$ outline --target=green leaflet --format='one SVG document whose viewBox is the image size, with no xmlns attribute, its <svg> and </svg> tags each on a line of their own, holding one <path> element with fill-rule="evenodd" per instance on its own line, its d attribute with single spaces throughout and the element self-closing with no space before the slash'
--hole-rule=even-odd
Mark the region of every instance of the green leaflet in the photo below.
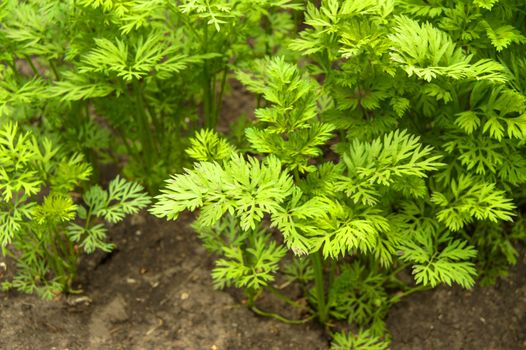
<svg viewBox="0 0 526 350">
<path fill-rule="evenodd" d="M 475 265 L 468 261 L 476 255 L 476 251 L 473 246 L 467 245 L 467 242 L 459 240 L 452 240 L 447 233 L 437 238 L 437 242 L 425 236 L 416 236 L 414 240 L 402 243 L 402 252 L 401 259 L 413 263 L 412 267 L 416 282 L 420 284 L 429 285 L 433 287 L 440 283 L 444 283 L 450 285 L 454 282 L 466 288 L 472 287 L 475 284 L 474 277 L 476 273 Z M 440 251 L 436 251 L 436 247 L 437 243 L 446 244 L 445 248 Z"/>
<path fill-rule="evenodd" d="M 291 194 L 292 186 L 292 180 L 290 176 L 281 170 L 281 162 L 276 158 L 271 156 L 261 162 L 253 158 L 244 159 L 238 155 L 234 154 L 231 159 L 225 161 L 222 167 L 219 163 L 199 162 L 193 170 L 189 170 L 183 175 L 175 175 L 172 179 L 167 181 L 167 186 L 157 198 L 157 202 L 150 211 L 155 215 L 175 219 L 181 211 L 201 208 L 199 222 L 206 225 L 211 225 L 218 221 L 226 212 L 239 214 L 241 227 L 245 230 L 254 229 L 256 224 L 260 222 L 265 214 L 270 214 L 279 210 L 281 203 Z"/>
</svg>

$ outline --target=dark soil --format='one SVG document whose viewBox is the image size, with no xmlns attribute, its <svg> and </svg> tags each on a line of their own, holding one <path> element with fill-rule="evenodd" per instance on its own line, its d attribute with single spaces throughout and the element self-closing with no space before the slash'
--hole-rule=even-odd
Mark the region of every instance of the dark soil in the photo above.
<svg viewBox="0 0 526 350">
<path fill-rule="evenodd" d="M 162 222 L 148 216 L 137 216 L 112 229 L 112 237 L 120 248 L 109 256 L 90 257 L 84 261 L 80 279 L 84 286 L 82 294 L 50 302 L 42 301 L 35 297 L 13 293 L 0 294 L 0 349 L 211 349 L 329 349 L 328 341 L 321 328 L 314 323 L 303 325 L 288 325 L 254 315 L 231 293 L 213 290 L 209 273 L 212 260 L 188 226 L 189 218 L 174 222 Z M 393 335 L 392 349 L 418 349 L 507 350 L 526 349 L 526 277 L 523 272 L 526 262 L 524 257 L 508 279 L 491 288 L 466 291 L 456 288 L 443 288 L 407 298 L 391 311 L 388 322 Z"/>
<path fill-rule="evenodd" d="M 0 349 L 177 349 L 304 349 L 327 349 L 327 341 L 320 328 L 313 324 L 297 327 L 262 318 L 256 316 L 230 294 L 212 289 L 210 275 L 211 259 L 187 225 L 191 220 L 181 220 L 176 223 L 159 222 L 151 217 L 137 217 L 113 229 L 113 237 L 120 249 L 107 258 L 86 260 L 81 278 L 84 285 L 84 294 L 46 303 L 33 296 L 19 295 L 14 293 L 0 294 Z"/>
<path fill-rule="evenodd" d="M 388 319 L 388 324 L 393 336 L 392 350 L 411 350 L 433 349 L 464 350 L 513 350 L 526 349 L 526 273 L 526 255 L 523 254 L 518 265 L 513 268 L 509 278 L 499 281 L 495 286 L 470 290 L 442 287 L 432 291 L 414 295 L 398 304 L 391 312 Z"/>
</svg>

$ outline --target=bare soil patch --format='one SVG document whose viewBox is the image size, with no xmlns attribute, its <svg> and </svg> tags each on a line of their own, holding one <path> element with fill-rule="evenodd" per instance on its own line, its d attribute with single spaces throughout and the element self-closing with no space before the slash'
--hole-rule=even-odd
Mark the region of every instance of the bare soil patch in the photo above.
<svg viewBox="0 0 526 350">
<path fill-rule="evenodd" d="M 321 327 L 314 323 L 303 325 L 287 325 L 274 320 L 258 317 L 242 305 L 239 293 L 212 290 L 210 272 L 212 260 L 189 227 L 190 217 L 174 222 L 160 221 L 148 216 L 137 216 L 112 229 L 112 238 L 119 248 L 110 255 L 101 255 L 84 259 L 79 279 L 84 293 L 53 301 L 42 301 L 33 296 L 10 293 L 0 293 L 0 349 L 95 349 L 212 349 L 217 350 L 266 349 L 329 349 L 329 342 Z M 526 349 L 526 278 L 524 271 L 526 260 L 524 255 L 519 265 L 513 269 L 509 278 L 490 288 L 478 288 L 468 292 L 459 288 L 443 288 L 409 297 L 396 306 L 389 315 L 388 323 L 393 335 L 392 349 L 511 350 Z"/>
</svg>

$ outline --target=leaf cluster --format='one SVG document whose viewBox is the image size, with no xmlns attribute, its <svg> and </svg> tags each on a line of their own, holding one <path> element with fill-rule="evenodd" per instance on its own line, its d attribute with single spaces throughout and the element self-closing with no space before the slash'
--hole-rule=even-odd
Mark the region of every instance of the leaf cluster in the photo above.
<svg viewBox="0 0 526 350">
<path fill-rule="evenodd" d="M 125 215 L 136 213 L 149 204 L 150 199 L 144 192 L 142 186 L 124 180 L 118 177 L 110 182 L 107 192 L 98 186 L 93 186 L 84 193 L 80 202 L 75 192 L 80 184 L 88 180 L 93 170 L 79 153 L 70 156 L 47 139 L 40 141 L 30 132 L 21 131 L 18 124 L 8 122 L 0 128 L 0 162 L 1 166 L 0 179 L 1 188 L 0 209 L 0 242 L 3 254 L 16 262 L 17 269 L 13 279 L 2 284 L 3 289 L 14 288 L 27 293 L 36 293 L 45 298 L 52 298 L 59 293 L 71 291 L 76 272 L 78 261 L 82 253 L 91 253 L 98 249 L 108 252 L 112 250 L 113 244 L 107 242 L 107 229 L 104 222 L 115 223 L 124 219 Z"/>
</svg>

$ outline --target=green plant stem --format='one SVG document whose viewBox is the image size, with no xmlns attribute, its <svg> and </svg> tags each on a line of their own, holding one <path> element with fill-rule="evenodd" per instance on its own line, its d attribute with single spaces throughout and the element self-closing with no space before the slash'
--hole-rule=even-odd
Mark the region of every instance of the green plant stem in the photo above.
<svg viewBox="0 0 526 350">
<path fill-rule="evenodd" d="M 217 74 L 210 72 L 209 61 L 205 60 L 203 63 L 203 75 L 202 79 L 203 89 L 203 96 L 205 128 L 215 129 L 218 121 L 218 117 L 221 106 L 220 106 L 226 82 L 227 70 L 226 63 L 223 72 L 219 93 L 216 93 L 217 78 Z M 214 34 L 210 39 L 208 25 L 205 25 L 204 29 L 202 45 L 202 53 L 209 53 L 209 42 L 213 42 Z"/>
<path fill-rule="evenodd" d="M 97 159 L 99 158 L 96 150 L 91 148 L 86 149 L 87 158 L 93 169 L 93 175 L 95 179 L 100 179 L 100 172 L 99 165 Z M 82 101 L 79 107 L 78 106 L 80 115 L 84 114 L 84 119 L 86 124 L 89 124 L 91 121 L 90 104 L 90 100 L 85 100 L 87 101 Z"/>
<path fill-rule="evenodd" d="M 64 280 L 64 286 L 68 292 L 71 290 L 71 286 L 75 278 L 77 273 L 75 256 L 67 243 L 59 237 L 55 237 L 55 244 L 57 247 L 57 251 L 63 252 L 56 257 L 55 257 L 63 268 Z"/>
<path fill-rule="evenodd" d="M 58 243 L 56 239 L 56 233 L 49 235 L 49 242 L 44 242 L 44 249 L 43 251 L 45 256 L 44 261 L 49 261 L 53 268 L 55 277 L 59 278 L 64 289 L 67 290 L 68 286 L 69 274 L 66 273 L 66 265 L 63 260 L 61 252 L 59 248 Z"/>
<path fill-rule="evenodd" d="M 178 108 L 173 116 L 174 122 L 170 124 L 171 128 L 169 130 L 165 129 L 164 124 L 165 126 L 163 115 L 161 115 L 161 124 L 163 128 L 163 132 L 168 136 L 163 139 L 163 149 L 173 150 L 170 152 L 164 152 L 163 157 L 166 165 L 173 163 L 173 159 L 179 161 L 183 158 L 184 152 L 184 146 L 183 148 L 181 137 L 169 137 L 168 132 L 172 135 L 182 135 L 181 125 L 182 121 L 180 117 L 180 111 Z M 179 152 L 174 158 L 172 152 Z"/>
<path fill-rule="evenodd" d="M 252 288 L 251 290 L 250 288 L 245 290 L 245 294 L 247 297 L 247 304 L 249 308 L 252 308 L 254 306 L 255 306 L 256 293 Z"/>
<path fill-rule="evenodd" d="M 428 290 L 432 289 L 432 288 L 428 286 L 421 285 L 419 286 L 414 287 L 402 292 L 400 292 L 391 297 L 391 302 L 396 302 L 402 298 L 417 292 Z"/>
<path fill-rule="evenodd" d="M 337 265 L 336 267 L 336 262 L 334 259 L 330 259 L 330 263 L 329 278 L 328 285 L 330 286 L 332 285 L 336 275 L 336 271 Z"/>
<path fill-rule="evenodd" d="M 204 110 L 205 128 L 212 128 L 211 114 L 210 116 L 211 99 L 210 82 L 208 71 L 208 62 L 206 59 L 203 63 L 203 79 L 202 77 L 203 84 Z M 207 52 L 208 42 L 208 24 L 205 24 L 203 31 L 202 52 Z"/>
<path fill-rule="evenodd" d="M 326 324 L 328 320 L 328 306 L 326 302 L 325 287 L 323 264 L 322 256 L 320 251 L 317 252 L 312 254 L 311 253 L 311 257 L 313 265 L 315 281 L 315 291 L 317 298 L 318 305 L 317 310 L 318 319 L 322 324 Z"/>
<path fill-rule="evenodd" d="M 51 70 L 52 70 L 54 75 L 55 75 L 56 80 L 60 80 L 60 74 L 59 74 L 55 64 L 54 63 L 52 59 L 50 59 L 48 60 Z"/>
<path fill-rule="evenodd" d="M 162 125 L 162 121 L 158 114 L 148 103 L 145 103 L 145 111 L 147 115 L 148 118 L 152 120 L 155 131 L 156 138 L 158 139 L 158 144 L 162 144 L 164 138 L 165 132 L 164 134 L 164 129 Z"/>
<path fill-rule="evenodd" d="M 253 306 L 249 308 L 255 313 L 261 316 L 272 318 L 284 323 L 289 324 L 303 324 L 308 322 L 315 318 L 315 314 L 305 319 L 297 320 L 292 320 L 278 314 L 264 311 L 256 307 L 257 306 Z"/>
<path fill-rule="evenodd" d="M 296 167 L 293 171 L 293 173 L 294 179 L 296 183 L 299 183 L 301 179 L 300 176 L 300 174 L 297 168 Z"/>
<path fill-rule="evenodd" d="M 16 65 L 16 61 L 14 57 L 12 61 L 13 62 L 7 61 L 6 62 L 13 72 L 18 83 L 19 82 L 20 82 L 22 78 L 20 72 L 17 70 Z"/>
<path fill-rule="evenodd" d="M 75 244 L 67 237 L 65 237 L 66 242 L 68 250 L 68 257 L 69 265 L 74 269 L 74 273 L 76 277 L 78 260 L 79 255 L 75 250 Z"/>
<path fill-rule="evenodd" d="M 145 107 L 143 96 L 143 86 L 138 80 L 134 79 L 133 82 L 133 87 L 136 101 L 137 113 L 137 120 L 138 124 L 137 126 L 140 130 L 139 134 L 143 145 L 143 151 L 142 158 L 147 169 L 151 169 L 151 164 L 152 156 L 156 153 L 154 144 L 148 119 L 146 112 Z"/>
<path fill-rule="evenodd" d="M 213 106 L 213 117 L 214 127 L 217 125 L 222 108 L 223 102 L 224 91 L 225 89 L 228 71 L 228 67 L 225 63 L 224 69 L 223 67 L 221 78 L 221 82 L 219 87 L 219 91 L 217 95 L 214 99 L 215 99 Z M 214 78 L 213 89 L 215 89 L 216 82 Z"/>
<path fill-rule="evenodd" d="M 25 58 L 27 62 L 30 66 L 34 74 L 40 77 L 42 77 L 40 73 L 37 69 L 32 60 L 27 54 L 25 57 Z"/>
</svg>

